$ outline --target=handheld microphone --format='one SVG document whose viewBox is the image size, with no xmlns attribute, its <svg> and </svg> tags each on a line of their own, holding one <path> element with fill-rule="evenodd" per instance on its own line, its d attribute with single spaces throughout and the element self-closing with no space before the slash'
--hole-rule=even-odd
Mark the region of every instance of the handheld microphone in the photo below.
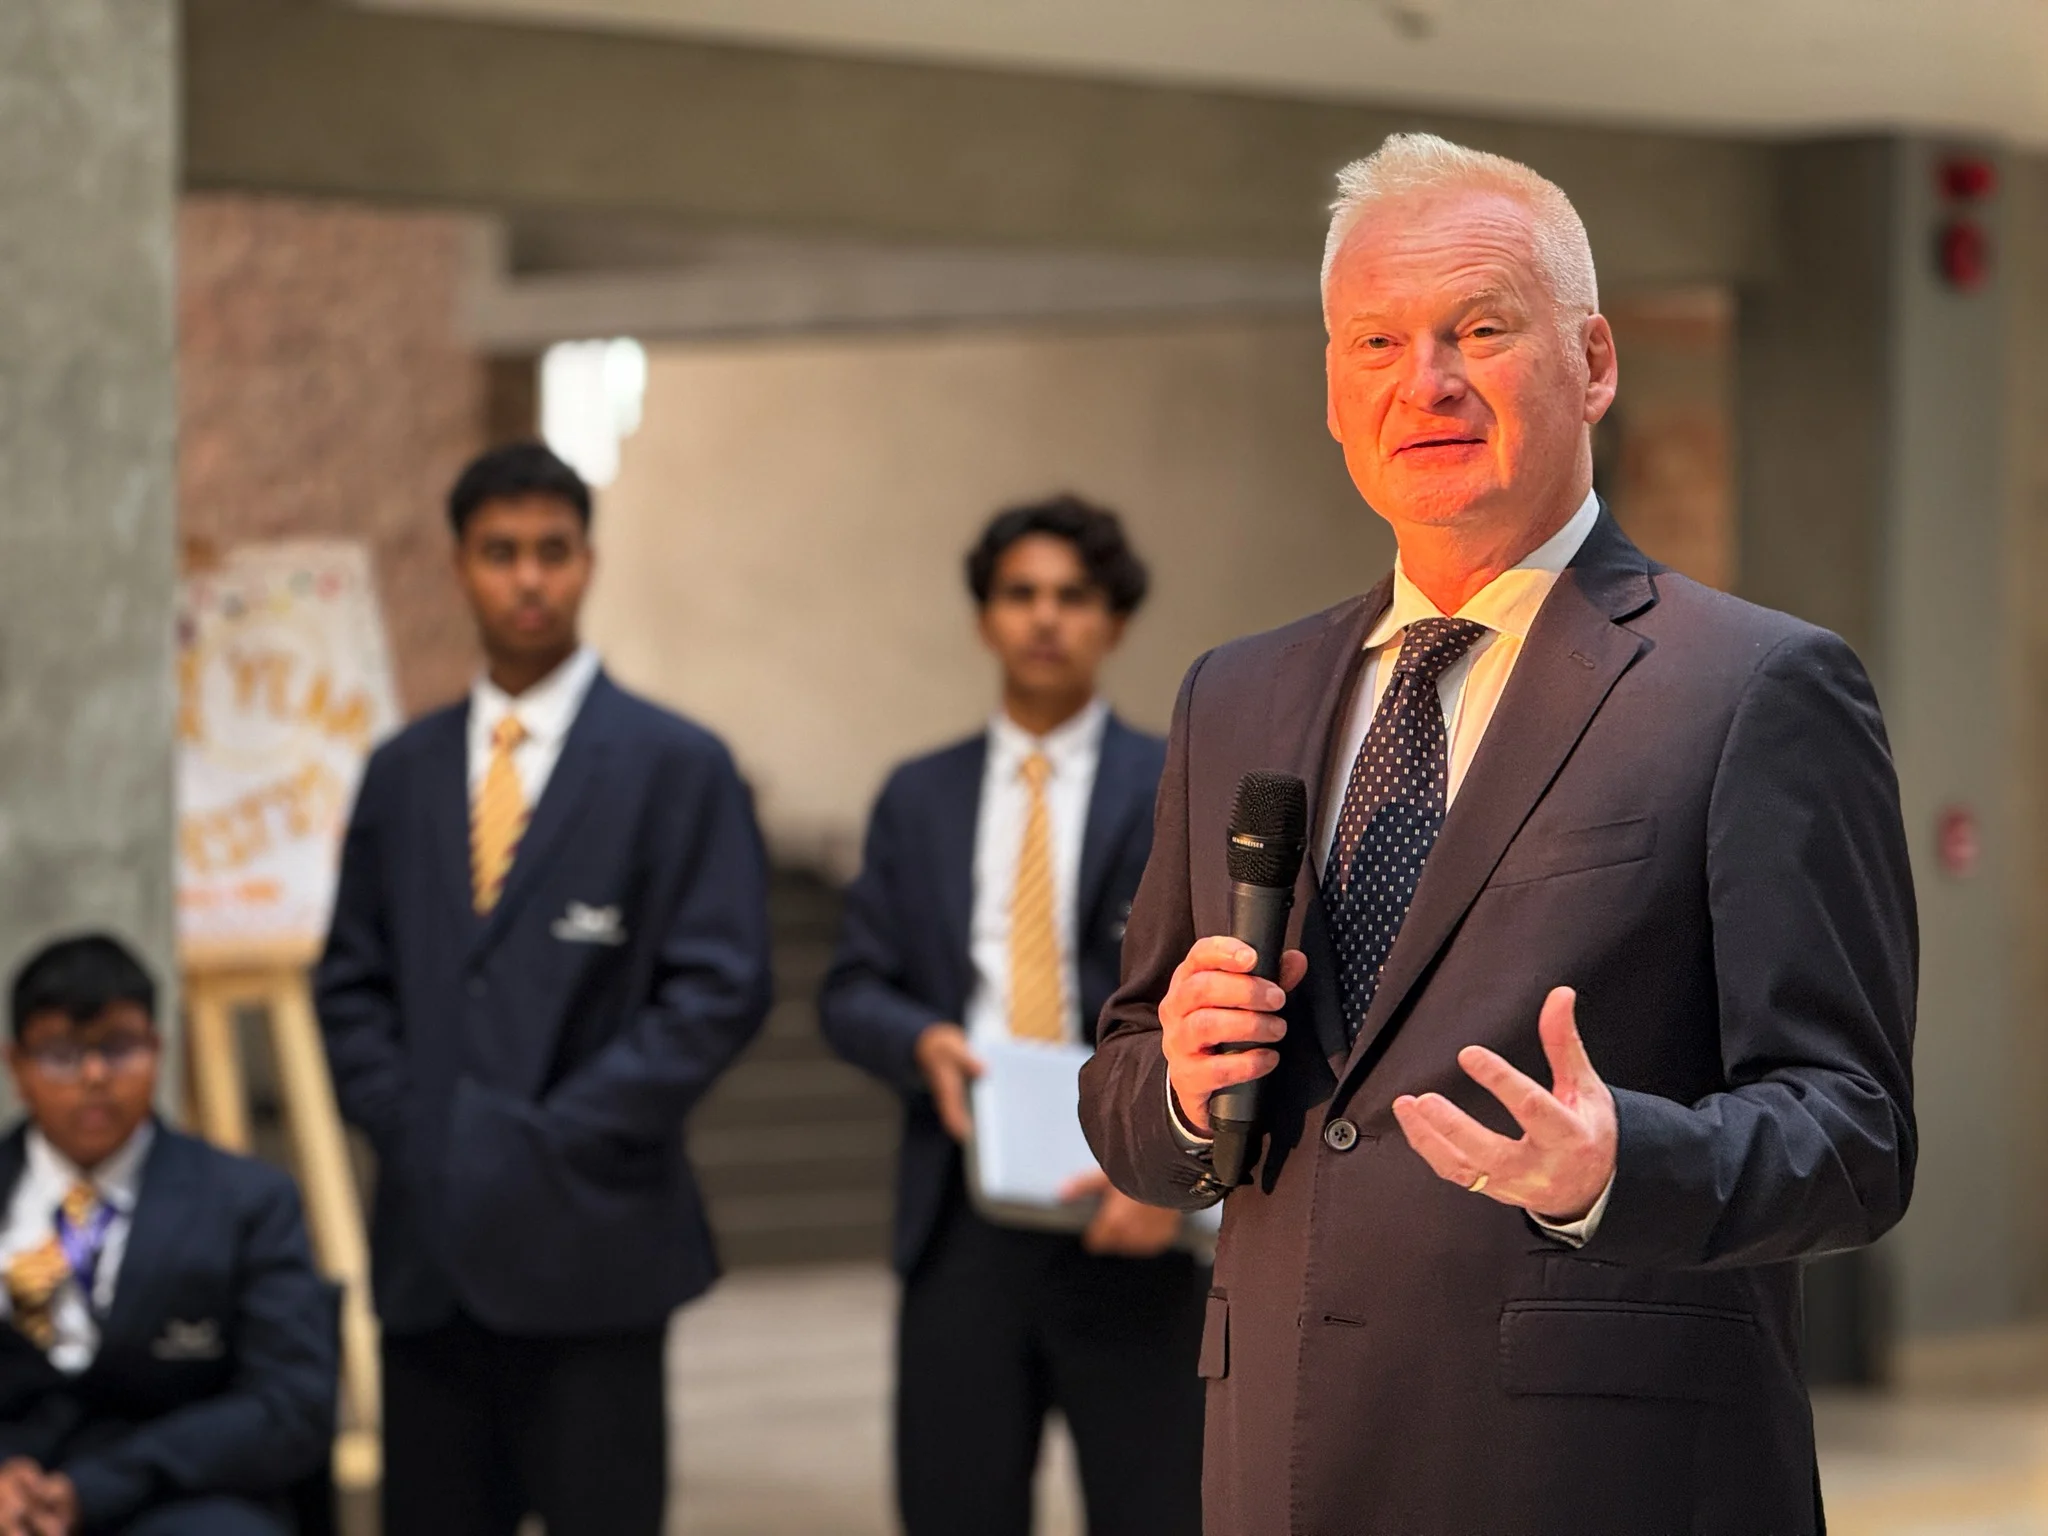
<svg viewBox="0 0 2048 1536">
<path fill-rule="evenodd" d="M 1256 951 L 1255 976 L 1278 981 L 1288 917 L 1307 839 L 1307 790 L 1301 778 L 1285 773 L 1252 771 L 1240 779 L 1228 835 L 1227 865 L 1230 876 L 1231 935 Z M 1259 1114 L 1260 1080 L 1252 1080 L 1217 1090 L 1207 1105 L 1213 1132 L 1212 1161 L 1218 1183 L 1229 1189 L 1248 1179 Z M 1248 1042 L 1221 1047 L 1226 1051 L 1262 1048 Z"/>
</svg>

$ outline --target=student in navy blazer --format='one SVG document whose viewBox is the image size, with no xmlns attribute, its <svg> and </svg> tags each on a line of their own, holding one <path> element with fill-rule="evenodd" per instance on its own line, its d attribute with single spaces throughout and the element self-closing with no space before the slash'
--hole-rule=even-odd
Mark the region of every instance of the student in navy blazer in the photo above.
<svg viewBox="0 0 2048 1536">
<path fill-rule="evenodd" d="M 963 1019 L 973 978 L 969 946 L 977 817 L 990 743 L 985 732 L 902 765 L 891 774 L 873 810 L 862 873 L 848 892 L 840 943 L 826 987 L 821 1017 L 826 1037 L 841 1055 L 902 1091 L 907 1096 L 893 1235 L 893 1261 L 900 1274 L 913 1272 L 960 1187 L 962 1147 L 947 1130 L 915 1056 L 917 1039 L 930 1024 Z M 1090 1027 L 1118 984 L 1122 936 L 1130 905 L 1149 853 L 1154 796 L 1164 761 L 1164 741 L 1110 716 L 1102 724 L 1100 764 L 1089 808 L 1075 905 L 1081 1017 Z"/>
<path fill-rule="evenodd" d="M 334 1431 L 338 1362 L 338 1290 L 315 1271 L 296 1189 L 285 1172 L 179 1134 L 152 1117 L 160 1054 L 153 978 L 118 940 L 93 934 L 51 944 L 22 965 L 12 988 L 9 1069 L 28 1116 L 0 1145 L 0 1536 L 80 1531 L 95 1536 L 285 1536 L 295 1493 L 317 1492 Z"/>
<path fill-rule="evenodd" d="M 1082 1235 L 1003 1225 L 971 1205 L 963 1172 L 967 1081 L 979 1070 L 975 1042 L 1041 1031 L 1023 1015 L 1058 1003 L 1057 1036 L 1089 1044 L 1098 1013 L 1118 983 L 1123 927 L 1147 859 L 1164 743 L 1123 725 L 1095 696 L 1096 671 L 1145 593 L 1145 574 L 1111 513 L 1063 498 L 999 515 L 968 560 L 984 638 L 1004 666 L 1004 706 L 985 733 L 896 769 L 875 805 L 861 873 L 848 891 L 841 944 L 821 993 L 821 1026 L 837 1052 L 899 1090 L 905 1101 L 894 1249 L 905 1287 L 899 1341 L 896 1441 L 898 1497 L 907 1536 L 1021 1536 L 1030 1529 L 1032 1474 L 1046 1412 L 1059 1408 L 1076 1441 L 1091 1536 L 1191 1536 L 1199 1530 L 1200 1383 L 1194 1371 L 1205 1279 L 1179 1241 L 1178 1219 L 1087 1182 L 1073 1193 L 1097 1204 Z M 1060 934 L 1057 988 L 1011 974 L 1032 952 L 1017 946 L 1032 883 L 1025 873 L 1038 796 L 1053 876 L 1052 924 Z"/>
<path fill-rule="evenodd" d="M 769 1001 L 764 856 L 747 793 L 724 746 L 705 731 L 615 687 L 576 640 L 576 615 L 590 567 L 587 490 L 568 466 L 536 443 L 493 452 L 468 469 L 450 497 L 461 573 L 491 665 L 470 701 L 419 720 L 372 756 L 350 825 L 329 945 L 318 974 L 318 1004 L 343 1112 L 367 1133 L 380 1160 L 372 1233 L 374 1279 L 386 1343 L 385 1534 L 508 1536 L 524 1513 L 539 1512 L 552 1536 L 622 1536 L 659 1529 L 664 1499 L 662 1336 L 669 1313 L 713 1282 L 717 1262 L 684 1142 L 684 1116 L 758 1029 Z"/>
</svg>

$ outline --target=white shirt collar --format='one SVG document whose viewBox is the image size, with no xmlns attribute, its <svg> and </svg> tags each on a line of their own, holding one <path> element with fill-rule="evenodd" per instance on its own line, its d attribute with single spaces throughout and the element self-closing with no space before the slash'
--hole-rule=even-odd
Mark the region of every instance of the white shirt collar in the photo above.
<svg viewBox="0 0 2048 1536">
<path fill-rule="evenodd" d="M 156 1134 L 153 1120 L 145 1120 L 122 1146 L 89 1175 L 58 1151 L 38 1129 L 30 1127 L 26 1145 L 27 1173 L 52 1187 L 68 1191 L 76 1182 L 89 1182 L 104 1202 L 123 1215 L 131 1214 L 137 1201 L 143 1168 Z"/>
<path fill-rule="evenodd" d="M 557 742 L 566 736 L 598 672 L 601 660 L 594 649 L 586 645 L 580 647 L 549 675 L 515 698 L 496 685 L 487 674 L 479 677 L 472 690 L 472 712 L 479 738 L 487 741 L 501 719 L 516 713 L 530 740 L 545 744 Z"/>
<path fill-rule="evenodd" d="M 1576 512 L 1557 532 L 1515 566 L 1497 576 L 1467 601 L 1455 616 L 1472 620 L 1498 632 L 1524 639 L 1558 577 L 1576 557 L 1598 520 L 1601 503 L 1591 490 Z M 1365 641 L 1367 650 L 1383 647 L 1410 624 L 1421 619 L 1446 616 L 1409 579 L 1397 555 L 1394 571 L 1392 601 Z"/>
<path fill-rule="evenodd" d="M 1000 774 L 1014 773 L 1033 752 L 1043 753 L 1049 760 L 1055 777 L 1086 762 L 1089 757 L 1098 753 L 1110 712 L 1107 702 L 1099 698 L 1092 699 L 1081 711 L 1042 737 L 1034 736 L 1000 710 L 992 718 L 988 729 L 991 754 Z"/>
</svg>

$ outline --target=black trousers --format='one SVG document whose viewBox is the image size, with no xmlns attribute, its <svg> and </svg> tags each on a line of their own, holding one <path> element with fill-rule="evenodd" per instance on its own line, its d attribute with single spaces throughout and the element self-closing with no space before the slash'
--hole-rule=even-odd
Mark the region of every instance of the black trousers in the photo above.
<svg viewBox="0 0 2048 1536">
<path fill-rule="evenodd" d="M 1057 1407 L 1075 1441 L 1089 1536 L 1201 1536 L 1200 1470 L 1205 1393 L 1196 1371 L 1208 1271 L 1184 1253 L 1143 1260 L 1088 1255 L 1074 1236 L 996 1227 L 974 1214 L 963 1196 L 954 1200 L 929 1251 L 905 1284 L 899 1334 L 896 1446 L 898 1497 L 906 1536 L 1030 1536 L 1032 1483 L 1045 1415 Z"/>
<path fill-rule="evenodd" d="M 202 1497 L 166 1501 L 118 1528 L 123 1536 L 286 1536 L 288 1528 L 284 1520 L 274 1512 L 257 1503 L 230 1497 Z"/>
<path fill-rule="evenodd" d="M 383 1536 L 512 1536 L 524 1514 L 540 1514 L 549 1536 L 659 1536 L 666 1496 L 666 1430 L 664 1404 L 664 1333 L 659 1330 L 586 1338 L 529 1339 L 501 1335 L 460 1316 L 431 1333 L 383 1338 Z"/>
</svg>

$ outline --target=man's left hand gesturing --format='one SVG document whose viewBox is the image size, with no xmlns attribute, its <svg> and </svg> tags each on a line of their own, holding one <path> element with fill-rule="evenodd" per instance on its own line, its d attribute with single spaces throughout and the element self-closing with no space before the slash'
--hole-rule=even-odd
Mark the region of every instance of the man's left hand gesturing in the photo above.
<svg viewBox="0 0 2048 1536">
<path fill-rule="evenodd" d="M 1562 986 L 1548 994 L 1539 1017 L 1539 1035 L 1554 1081 L 1547 1090 L 1485 1047 L 1470 1046 L 1459 1052 L 1459 1066 L 1505 1106 L 1525 1133 L 1520 1139 L 1505 1137 L 1482 1125 L 1438 1093 L 1398 1096 L 1392 1107 L 1411 1147 L 1444 1179 L 1500 1202 L 1526 1209 L 1553 1227 L 1584 1219 L 1610 1184 L 1616 1164 L 1617 1129 L 1613 1095 L 1592 1067 L 1575 1024 L 1575 992 Z"/>
</svg>

